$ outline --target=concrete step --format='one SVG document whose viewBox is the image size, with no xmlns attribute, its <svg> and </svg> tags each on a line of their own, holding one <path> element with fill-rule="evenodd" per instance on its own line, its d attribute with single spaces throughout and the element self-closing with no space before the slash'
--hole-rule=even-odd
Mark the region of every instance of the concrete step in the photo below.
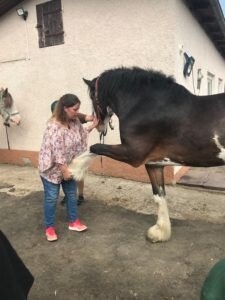
<svg viewBox="0 0 225 300">
<path fill-rule="evenodd" d="M 219 166 L 221 167 L 200 168 L 190 168 L 190 169 L 181 179 L 177 181 L 177 184 L 183 185 L 200 187 L 205 188 L 219 190 L 225 190 L 225 166 Z"/>
</svg>

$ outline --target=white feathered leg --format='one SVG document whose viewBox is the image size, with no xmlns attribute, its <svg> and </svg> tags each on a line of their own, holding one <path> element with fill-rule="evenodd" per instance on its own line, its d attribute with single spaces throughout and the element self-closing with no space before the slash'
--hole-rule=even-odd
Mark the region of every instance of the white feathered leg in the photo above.
<svg viewBox="0 0 225 300">
<path fill-rule="evenodd" d="M 168 211 L 167 203 L 165 197 L 163 197 L 158 195 L 154 195 L 154 200 L 158 205 L 158 218 L 156 224 L 148 229 L 147 236 L 147 238 L 151 240 L 153 242 L 157 242 L 166 241 L 170 239 L 171 235 L 171 224 Z"/>
<path fill-rule="evenodd" d="M 72 161 L 69 166 L 69 169 L 72 173 L 75 180 L 80 181 L 84 178 L 86 172 L 92 160 L 99 155 L 90 152 L 88 151 L 87 151 L 82 154 L 74 159 Z"/>
</svg>

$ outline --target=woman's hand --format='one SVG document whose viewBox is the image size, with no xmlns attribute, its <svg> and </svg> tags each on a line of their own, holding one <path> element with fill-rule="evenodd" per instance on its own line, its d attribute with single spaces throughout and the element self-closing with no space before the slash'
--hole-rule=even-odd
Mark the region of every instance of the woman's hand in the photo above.
<svg viewBox="0 0 225 300">
<path fill-rule="evenodd" d="M 72 175 L 71 171 L 67 170 L 68 171 L 63 172 L 63 179 L 65 180 L 69 180 L 73 179 L 73 175 Z"/>
<path fill-rule="evenodd" d="M 67 165 L 60 165 L 60 169 L 62 173 L 64 181 L 65 180 L 69 180 L 73 179 L 73 176 L 71 172 L 68 168 Z"/>
<path fill-rule="evenodd" d="M 88 132 L 92 132 L 91 131 L 98 126 L 99 120 L 95 117 L 93 117 L 93 123 L 88 127 L 87 128 Z"/>
<path fill-rule="evenodd" d="M 92 115 L 85 115 L 85 120 L 86 122 L 90 122 L 94 120 L 94 116 Z"/>
</svg>

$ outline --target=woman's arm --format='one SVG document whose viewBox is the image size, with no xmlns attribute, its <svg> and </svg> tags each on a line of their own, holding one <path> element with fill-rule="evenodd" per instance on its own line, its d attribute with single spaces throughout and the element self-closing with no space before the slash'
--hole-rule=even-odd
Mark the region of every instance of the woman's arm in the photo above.
<svg viewBox="0 0 225 300">
<path fill-rule="evenodd" d="M 88 127 L 87 128 L 88 132 L 90 132 L 95 128 L 98 126 L 99 120 L 95 117 L 93 117 L 93 121 L 91 125 Z"/>
<path fill-rule="evenodd" d="M 92 121 L 93 121 L 94 117 L 93 115 L 87 115 L 82 113 L 78 113 L 77 116 L 82 124 L 85 123 Z"/>
</svg>

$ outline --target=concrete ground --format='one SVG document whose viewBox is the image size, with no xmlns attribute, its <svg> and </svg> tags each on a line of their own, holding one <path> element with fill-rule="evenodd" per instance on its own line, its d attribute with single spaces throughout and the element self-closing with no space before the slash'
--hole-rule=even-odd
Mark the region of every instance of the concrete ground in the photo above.
<svg viewBox="0 0 225 300">
<path fill-rule="evenodd" d="M 86 201 L 79 209 L 80 218 L 88 224 L 88 231 L 83 233 L 72 232 L 67 229 L 66 213 L 64 207 L 58 204 L 56 228 L 60 239 L 54 243 L 48 243 L 45 239 L 43 228 L 43 221 L 42 200 L 43 196 L 42 187 L 36 169 L 29 167 L 19 167 L 7 165 L 0 165 L 0 212 L 1 228 L 35 278 L 34 284 L 29 294 L 29 300 L 50 300 L 54 299 L 65 300 L 117 299 L 184 300 L 199 299 L 200 290 L 207 273 L 214 264 L 225 256 L 224 250 L 225 246 L 225 193 L 221 191 L 214 192 L 210 190 L 191 188 L 179 186 L 167 186 L 170 214 L 172 218 L 172 239 L 165 243 L 152 244 L 146 240 L 145 235 L 147 229 L 156 222 L 156 209 L 151 199 L 150 185 L 142 183 L 112 178 L 101 177 L 88 174 L 85 181 L 86 186 L 85 191 Z"/>
</svg>

